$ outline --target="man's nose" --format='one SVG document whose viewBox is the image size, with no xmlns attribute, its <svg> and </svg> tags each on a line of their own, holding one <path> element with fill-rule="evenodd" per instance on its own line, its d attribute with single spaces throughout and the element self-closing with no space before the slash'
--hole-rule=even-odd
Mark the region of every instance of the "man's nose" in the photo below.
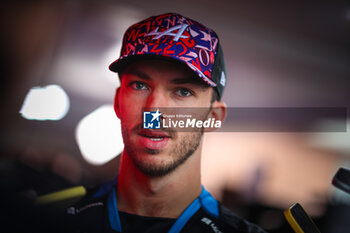
<svg viewBox="0 0 350 233">
<path fill-rule="evenodd" d="M 166 91 L 160 88 L 155 88 L 157 89 L 152 90 L 147 100 L 146 107 L 151 108 L 155 108 L 168 107 L 168 97 Z"/>
</svg>

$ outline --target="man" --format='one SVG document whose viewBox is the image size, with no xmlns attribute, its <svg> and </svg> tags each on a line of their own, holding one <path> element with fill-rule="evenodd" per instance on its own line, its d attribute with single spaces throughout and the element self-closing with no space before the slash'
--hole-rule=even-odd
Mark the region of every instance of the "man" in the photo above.
<svg viewBox="0 0 350 233">
<path fill-rule="evenodd" d="M 239 218 L 223 207 L 201 186 L 200 166 L 203 129 L 198 129 L 187 133 L 176 129 L 149 129 L 143 125 L 142 113 L 149 109 L 172 108 L 192 108 L 205 109 L 205 118 L 223 121 L 226 113 L 226 105 L 220 100 L 226 82 L 223 56 L 219 40 L 216 33 L 195 21 L 173 13 L 169 13 L 149 18 L 130 27 L 125 33 L 120 58 L 110 65 L 110 69 L 119 73 L 121 84 L 116 93 L 114 108 L 121 121 L 123 138 L 125 146 L 121 156 L 121 163 L 118 177 L 102 186 L 75 206 L 68 209 L 68 213 L 73 220 L 75 227 L 81 232 L 251 232 L 265 232 L 257 226 Z M 154 118 L 160 117 L 160 112 L 153 112 Z"/>
</svg>

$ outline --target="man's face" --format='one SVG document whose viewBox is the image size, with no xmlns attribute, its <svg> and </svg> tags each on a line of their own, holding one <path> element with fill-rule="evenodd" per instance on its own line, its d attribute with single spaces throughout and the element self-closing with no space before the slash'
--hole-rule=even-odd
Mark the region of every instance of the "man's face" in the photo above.
<svg viewBox="0 0 350 233">
<path fill-rule="evenodd" d="M 117 114 L 121 121 L 123 138 L 125 146 L 125 151 L 130 157 L 135 165 L 140 171 L 149 176 L 163 176 L 171 172 L 184 162 L 196 151 L 200 143 L 202 134 L 200 131 L 194 132 L 178 132 L 174 130 L 160 130 L 142 129 L 142 114 L 145 108 L 177 108 L 182 107 L 187 108 L 192 107 L 210 108 L 213 89 L 207 86 L 186 67 L 177 63 L 160 60 L 144 60 L 133 63 L 127 67 L 121 75 L 121 85 L 117 93 L 115 104 L 115 109 Z"/>
</svg>

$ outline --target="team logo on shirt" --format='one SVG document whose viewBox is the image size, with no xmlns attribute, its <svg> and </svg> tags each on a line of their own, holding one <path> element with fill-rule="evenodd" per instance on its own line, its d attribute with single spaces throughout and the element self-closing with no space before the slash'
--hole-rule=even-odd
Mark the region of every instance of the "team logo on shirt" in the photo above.
<svg viewBox="0 0 350 233">
<path fill-rule="evenodd" d="M 210 226 L 213 232 L 218 233 L 223 233 L 216 225 L 213 220 L 210 219 L 206 217 L 205 217 L 200 220 L 206 224 L 206 225 Z"/>
</svg>

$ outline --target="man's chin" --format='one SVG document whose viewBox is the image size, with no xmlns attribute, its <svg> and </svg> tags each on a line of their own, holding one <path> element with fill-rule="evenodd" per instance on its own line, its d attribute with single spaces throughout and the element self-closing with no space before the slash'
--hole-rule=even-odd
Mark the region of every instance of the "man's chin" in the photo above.
<svg viewBox="0 0 350 233">
<path fill-rule="evenodd" d="M 152 149 L 146 148 L 144 149 L 145 153 L 153 155 L 159 154 L 163 151 L 162 150 L 156 149 Z"/>
<path fill-rule="evenodd" d="M 174 170 L 176 169 L 176 166 L 158 166 L 154 164 L 150 165 L 151 164 L 138 164 L 138 169 L 144 174 L 151 177 L 161 177 L 165 176 L 169 174 Z"/>
<path fill-rule="evenodd" d="M 166 153 L 161 153 L 164 151 L 160 150 L 149 150 L 148 148 L 147 153 L 145 150 L 143 153 L 139 153 L 137 157 L 130 156 L 136 168 L 144 174 L 151 177 L 162 177 L 168 174 L 169 174 L 176 169 L 176 167 L 180 165 L 182 163 L 179 161 L 174 161 L 169 157 L 168 157 Z"/>
</svg>

